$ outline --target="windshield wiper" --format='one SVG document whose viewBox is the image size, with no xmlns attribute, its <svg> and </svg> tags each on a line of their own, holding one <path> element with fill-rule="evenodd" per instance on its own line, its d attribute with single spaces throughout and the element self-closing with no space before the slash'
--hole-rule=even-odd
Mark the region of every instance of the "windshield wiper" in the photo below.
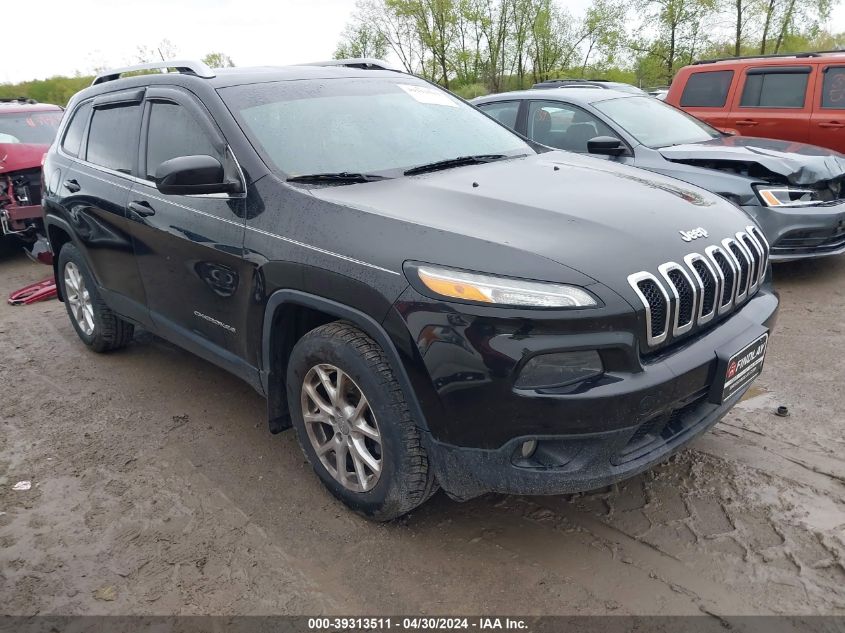
<svg viewBox="0 0 845 633">
<path fill-rule="evenodd" d="M 414 167 L 405 171 L 404 175 L 412 175 L 419 174 L 463 166 L 487 163 L 507 158 L 507 156 L 502 154 L 487 154 L 485 155 L 464 156 L 435 162 Z"/>
<path fill-rule="evenodd" d="M 349 184 L 380 181 L 389 177 L 375 174 L 344 172 L 337 172 L 335 173 L 323 173 L 294 176 L 287 178 L 287 182 L 301 183 L 328 184 Z"/>
</svg>

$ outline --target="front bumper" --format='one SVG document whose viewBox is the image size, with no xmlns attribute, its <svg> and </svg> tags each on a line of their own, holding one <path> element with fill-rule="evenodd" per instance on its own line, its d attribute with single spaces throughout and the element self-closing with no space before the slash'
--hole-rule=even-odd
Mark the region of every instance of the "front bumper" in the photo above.
<svg viewBox="0 0 845 633">
<path fill-rule="evenodd" d="M 747 212 L 759 223 L 771 247 L 770 260 L 774 262 L 780 262 L 829 256 L 845 253 L 845 202 L 840 204 L 812 207 L 771 208 L 756 206 L 742 208 Z"/>
<path fill-rule="evenodd" d="M 710 403 L 709 393 L 717 374 L 717 350 L 738 351 L 775 324 L 778 296 L 765 287 L 731 316 L 696 335 L 647 358 L 641 358 L 636 344 L 621 327 L 617 331 L 573 332 L 574 322 L 551 337 L 539 323 L 505 334 L 511 324 L 471 315 L 445 315 L 452 328 L 427 329 L 426 353 L 423 358 L 434 384 L 438 406 L 425 407 L 429 430 L 425 435 L 429 456 L 440 485 L 453 497 L 467 499 L 490 491 L 517 494 L 556 494 L 594 489 L 631 476 L 666 458 L 719 421 L 741 397 L 741 392 L 722 404 Z M 527 392 L 513 389 L 513 380 L 521 354 L 591 346 L 600 350 L 606 368 L 603 378 L 566 389 Z M 528 440 L 537 440 L 537 450 L 528 458 L 523 458 L 519 449 Z M 436 322 L 437 313 L 424 309 L 426 323 Z M 452 348 L 448 354 L 437 353 L 437 347 Z M 457 336 L 458 323 L 465 336 Z"/>
<path fill-rule="evenodd" d="M 572 493 L 596 489 L 633 476 L 664 460 L 713 426 L 741 399 L 747 388 L 720 406 L 706 402 L 706 396 L 692 398 L 687 404 L 675 403 L 679 408 L 657 416 L 639 425 L 608 432 L 567 437 L 551 436 L 516 438 L 498 450 L 469 449 L 433 442 L 428 449 L 432 456 L 439 483 L 444 490 L 457 499 L 469 499 L 488 492 L 511 494 L 546 495 Z M 538 440 L 537 448 L 532 458 L 523 458 L 520 453 L 521 444 L 528 439 Z"/>
</svg>

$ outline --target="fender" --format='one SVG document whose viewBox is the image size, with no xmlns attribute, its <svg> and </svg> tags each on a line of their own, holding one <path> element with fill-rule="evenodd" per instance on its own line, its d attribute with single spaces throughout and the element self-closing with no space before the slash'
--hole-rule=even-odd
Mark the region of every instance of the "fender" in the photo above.
<svg viewBox="0 0 845 633">
<path fill-rule="evenodd" d="M 50 228 L 54 226 L 62 230 L 68 236 L 69 240 L 80 252 L 85 259 L 90 273 L 94 278 L 99 288 L 102 287 L 89 261 L 87 250 L 79 239 L 76 233 L 65 219 L 53 214 L 44 213 L 44 217 L 45 231 L 49 242 L 50 240 L 50 248 L 53 255 L 53 265 L 54 277 L 58 282 L 58 253 L 55 252 L 50 236 Z M 61 284 L 57 284 L 57 296 L 60 301 L 64 301 L 61 292 Z"/>
<path fill-rule="evenodd" d="M 272 373 L 273 317 L 278 309 L 285 304 L 293 304 L 317 310 L 354 324 L 377 342 L 384 351 L 407 400 L 409 406 L 418 426 L 424 431 L 428 432 L 428 425 L 404 365 L 394 344 L 381 324 L 370 316 L 358 310 L 329 299 L 297 290 L 284 289 L 274 292 L 268 299 L 264 315 L 261 352 L 262 366 L 260 372 L 261 382 L 268 401 L 268 416 L 271 432 L 276 433 L 291 427 L 290 417 L 285 406 L 280 406 L 280 388 L 284 393 L 284 376 L 280 381 Z"/>
</svg>

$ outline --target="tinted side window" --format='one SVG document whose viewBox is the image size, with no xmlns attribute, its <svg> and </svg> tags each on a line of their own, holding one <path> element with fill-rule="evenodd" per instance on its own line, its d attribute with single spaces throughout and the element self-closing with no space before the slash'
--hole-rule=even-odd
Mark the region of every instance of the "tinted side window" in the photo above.
<svg viewBox="0 0 845 633">
<path fill-rule="evenodd" d="M 746 81 L 741 101 L 741 107 L 797 108 L 801 108 L 804 106 L 809 73 L 766 73 L 762 74 L 750 74 L 746 77 Z"/>
<path fill-rule="evenodd" d="M 479 106 L 484 112 L 504 125 L 512 129 L 516 128 L 519 105 L 519 101 L 510 101 L 506 102 L 499 102 L 484 104 Z"/>
<path fill-rule="evenodd" d="M 131 173 L 137 153 L 140 119 L 140 104 L 95 109 L 90 127 L 86 159 L 91 163 L 128 174 Z"/>
<path fill-rule="evenodd" d="M 146 163 L 147 179 L 153 180 L 159 164 L 176 157 L 194 155 L 209 155 L 223 162 L 223 158 L 215 148 L 207 133 L 186 108 L 177 104 L 160 102 L 151 102 Z"/>
<path fill-rule="evenodd" d="M 78 157 L 85 127 L 88 121 L 92 106 L 91 101 L 80 106 L 73 115 L 67 128 L 62 145 L 62 149 L 71 156 Z"/>
<path fill-rule="evenodd" d="M 734 75 L 734 70 L 712 72 L 701 72 L 690 75 L 682 95 L 680 103 L 681 107 L 723 107 L 726 103 L 728 94 Z"/>
<path fill-rule="evenodd" d="M 528 137 L 537 142 L 548 146 L 579 153 L 586 153 L 588 149 L 588 141 L 599 136 L 619 137 L 611 129 L 595 116 L 578 107 L 562 102 L 531 101 L 529 105 L 528 120 Z"/>
<path fill-rule="evenodd" d="M 827 68 L 824 74 L 824 78 L 821 107 L 825 108 L 840 109 L 845 109 L 845 66 L 839 67 L 831 67 Z"/>
</svg>

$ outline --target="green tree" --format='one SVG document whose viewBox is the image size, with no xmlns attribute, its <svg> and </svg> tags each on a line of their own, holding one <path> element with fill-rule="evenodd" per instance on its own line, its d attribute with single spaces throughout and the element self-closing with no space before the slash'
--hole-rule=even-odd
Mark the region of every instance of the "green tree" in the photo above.
<svg viewBox="0 0 845 633">
<path fill-rule="evenodd" d="M 346 25 L 334 55 L 335 59 L 354 58 L 383 58 L 387 56 L 388 44 L 384 34 L 372 23 L 356 20 Z"/>
<path fill-rule="evenodd" d="M 231 57 L 224 53 L 220 52 L 212 52 L 205 55 L 201 60 L 208 66 L 212 68 L 219 68 L 234 67 L 235 65 Z"/>
</svg>

